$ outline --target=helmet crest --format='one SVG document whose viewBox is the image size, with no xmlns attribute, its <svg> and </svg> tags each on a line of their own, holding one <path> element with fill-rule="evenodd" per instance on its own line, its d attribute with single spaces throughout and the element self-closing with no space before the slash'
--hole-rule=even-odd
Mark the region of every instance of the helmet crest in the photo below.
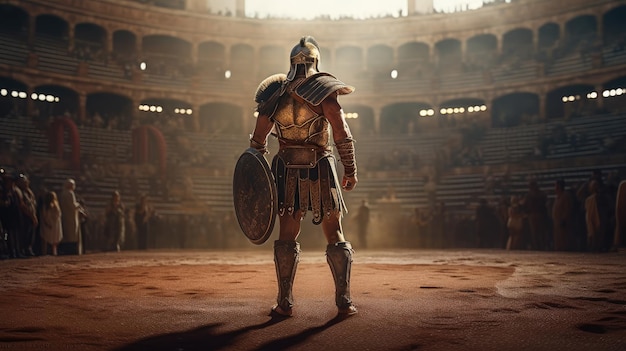
<svg viewBox="0 0 626 351">
<path fill-rule="evenodd" d="M 319 46 L 315 39 L 311 36 L 303 36 L 297 45 L 292 48 L 290 55 L 290 65 L 291 65 L 287 80 L 291 81 L 295 76 L 298 66 L 299 65 L 313 65 L 316 71 L 318 71 L 318 65 L 320 58 L 320 53 Z M 308 66 L 306 70 L 308 73 Z"/>
</svg>

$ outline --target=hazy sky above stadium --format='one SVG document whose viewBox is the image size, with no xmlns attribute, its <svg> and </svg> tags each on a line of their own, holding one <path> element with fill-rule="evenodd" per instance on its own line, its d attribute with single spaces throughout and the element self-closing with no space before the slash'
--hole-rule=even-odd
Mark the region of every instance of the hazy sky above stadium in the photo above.
<svg viewBox="0 0 626 351">
<path fill-rule="evenodd" d="M 246 15 L 252 17 L 257 16 L 261 18 L 271 17 L 292 18 L 311 19 L 322 16 L 329 16 L 334 19 L 342 17 L 349 17 L 359 19 L 391 15 L 398 17 L 400 13 L 407 15 L 407 0 L 317 0 L 313 2 L 309 0 L 246 0 Z M 479 8 L 483 5 L 483 0 L 434 0 L 434 7 L 436 11 L 443 12 L 451 12 L 462 9 L 474 9 Z"/>
</svg>

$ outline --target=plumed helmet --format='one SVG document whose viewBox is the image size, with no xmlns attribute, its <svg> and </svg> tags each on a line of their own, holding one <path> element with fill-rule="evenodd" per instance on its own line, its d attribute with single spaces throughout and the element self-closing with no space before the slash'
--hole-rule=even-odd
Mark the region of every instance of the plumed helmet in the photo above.
<svg viewBox="0 0 626 351">
<path fill-rule="evenodd" d="M 315 39 L 311 36 L 303 36 L 297 45 L 292 48 L 290 55 L 290 70 L 287 79 L 292 80 L 295 76 L 298 65 L 314 65 L 316 71 L 319 71 L 318 66 L 320 59 L 320 51 L 319 46 Z"/>
</svg>

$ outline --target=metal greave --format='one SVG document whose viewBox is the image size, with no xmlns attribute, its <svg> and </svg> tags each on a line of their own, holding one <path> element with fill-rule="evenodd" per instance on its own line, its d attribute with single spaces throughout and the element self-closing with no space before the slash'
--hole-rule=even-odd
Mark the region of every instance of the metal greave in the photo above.
<svg viewBox="0 0 626 351">
<path fill-rule="evenodd" d="M 293 301 L 292 288 L 299 260 L 300 250 L 300 245 L 297 241 L 281 240 L 276 240 L 274 243 L 274 258 L 277 276 L 279 290 L 278 291 L 277 304 L 285 311 L 289 311 L 293 306 Z"/>
<path fill-rule="evenodd" d="M 352 255 L 354 251 L 351 246 L 350 242 L 338 242 L 338 243 L 327 245 L 326 256 L 327 260 L 334 278 L 336 292 L 335 293 L 335 301 L 338 308 L 342 309 L 352 306 L 352 302 L 350 294 L 350 278 L 352 261 Z"/>
</svg>

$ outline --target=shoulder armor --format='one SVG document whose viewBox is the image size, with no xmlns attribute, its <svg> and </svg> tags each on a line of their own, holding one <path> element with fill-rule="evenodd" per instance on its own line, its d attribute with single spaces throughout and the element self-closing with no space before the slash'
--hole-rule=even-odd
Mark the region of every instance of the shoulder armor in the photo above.
<svg viewBox="0 0 626 351">
<path fill-rule="evenodd" d="M 259 85 L 256 91 L 255 97 L 255 101 L 259 104 L 263 103 L 268 101 L 275 92 L 281 87 L 287 76 L 281 73 L 279 74 L 275 74 L 264 79 Z"/>
<path fill-rule="evenodd" d="M 278 100 L 281 94 L 281 88 L 287 77 L 285 74 L 276 74 L 267 78 L 260 83 L 255 94 L 255 101 L 257 104 L 257 110 L 259 113 L 267 115 L 271 117 L 275 111 L 277 106 Z"/>
<path fill-rule="evenodd" d="M 330 74 L 321 72 L 307 77 L 296 89 L 294 93 L 309 103 L 316 106 L 320 104 L 324 99 L 334 92 L 336 92 L 340 95 L 351 94 L 355 89 L 355 88 L 342 82 Z"/>
</svg>

